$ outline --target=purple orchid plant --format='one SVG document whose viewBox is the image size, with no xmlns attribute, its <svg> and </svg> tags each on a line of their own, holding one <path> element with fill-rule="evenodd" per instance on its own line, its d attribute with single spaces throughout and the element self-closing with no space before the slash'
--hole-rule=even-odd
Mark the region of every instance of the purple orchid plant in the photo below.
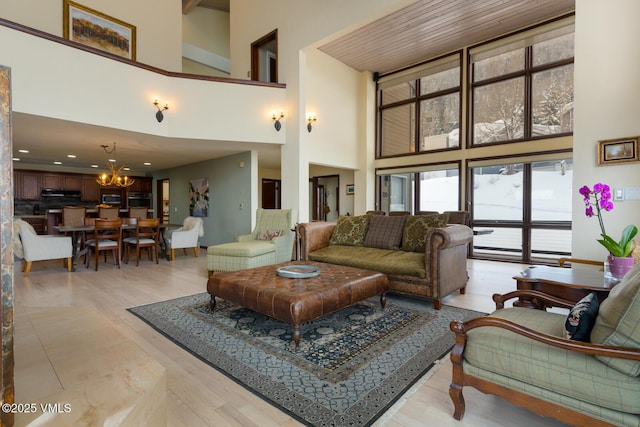
<svg viewBox="0 0 640 427">
<path fill-rule="evenodd" d="M 601 183 L 596 183 L 592 189 L 585 185 L 579 189 L 579 193 L 584 197 L 584 202 L 586 207 L 585 212 L 587 217 L 597 216 L 600 224 L 602 239 L 597 240 L 609 251 L 611 255 L 618 257 L 627 257 L 633 251 L 633 239 L 638 232 L 638 228 L 634 225 L 628 225 L 623 231 L 620 242 L 618 242 L 606 234 L 604 223 L 602 217 L 603 211 L 610 211 L 614 209 L 614 205 L 612 201 L 612 197 L 609 185 Z"/>
</svg>

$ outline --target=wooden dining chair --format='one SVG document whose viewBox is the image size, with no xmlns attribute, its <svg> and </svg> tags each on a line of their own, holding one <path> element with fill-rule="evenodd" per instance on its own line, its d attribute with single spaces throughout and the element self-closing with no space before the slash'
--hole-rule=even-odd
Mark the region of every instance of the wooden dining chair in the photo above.
<svg viewBox="0 0 640 427">
<path fill-rule="evenodd" d="M 119 207 L 99 207 L 98 210 L 98 217 L 102 219 L 118 219 L 119 217 Z"/>
<path fill-rule="evenodd" d="M 123 240 L 125 247 L 125 263 L 127 263 L 128 265 L 130 249 L 135 246 L 136 256 L 136 265 L 138 267 L 142 249 L 147 249 L 150 261 L 154 256 L 156 264 L 159 264 L 158 259 L 160 232 L 160 218 L 153 218 L 151 219 L 138 219 L 137 223 L 135 236 L 128 237 Z"/>
<path fill-rule="evenodd" d="M 87 241 L 86 246 L 88 251 L 85 264 L 87 268 L 89 267 L 92 253 L 95 260 L 95 271 L 98 271 L 99 255 L 100 251 L 111 251 L 113 256 L 114 264 L 120 268 L 120 260 L 122 240 L 122 222 L 118 219 L 98 219 L 95 220 L 93 239 Z"/>
<path fill-rule="evenodd" d="M 86 207 L 74 206 L 64 206 L 62 209 L 62 226 L 83 226 L 83 220 L 86 214 Z"/>
<path fill-rule="evenodd" d="M 137 218 L 146 219 L 148 216 L 148 208 L 144 207 L 129 207 L 128 210 L 128 214 L 129 218 Z"/>
</svg>

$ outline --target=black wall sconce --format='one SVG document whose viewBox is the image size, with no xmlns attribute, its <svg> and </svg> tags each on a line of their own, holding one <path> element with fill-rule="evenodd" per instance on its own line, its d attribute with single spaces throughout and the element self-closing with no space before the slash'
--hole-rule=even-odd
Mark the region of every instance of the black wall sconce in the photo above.
<svg viewBox="0 0 640 427">
<path fill-rule="evenodd" d="M 153 105 L 155 105 L 157 109 L 156 118 L 159 123 L 163 121 L 164 117 L 163 111 L 167 110 L 169 109 L 167 100 L 166 102 L 165 100 L 165 105 L 161 108 L 159 104 L 158 98 L 155 98 Z"/>
<path fill-rule="evenodd" d="M 311 113 L 307 115 L 307 129 L 309 133 L 312 131 L 312 123 L 316 121 L 317 121 L 317 117 L 315 113 Z"/>
<path fill-rule="evenodd" d="M 280 131 L 282 124 L 281 126 L 281 121 L 284 117 L 284 113 L 282 112 L 278 113 L 280 114 L 278 116 L 275 112 L 272 114 L 272 118 L 274 122 L 274 129 L 275 127 L 276 131 Z"/>
</svg>

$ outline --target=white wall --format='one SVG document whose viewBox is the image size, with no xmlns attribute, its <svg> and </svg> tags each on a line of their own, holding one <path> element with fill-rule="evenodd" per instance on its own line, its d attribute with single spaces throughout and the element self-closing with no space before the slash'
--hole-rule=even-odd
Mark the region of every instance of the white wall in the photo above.
<svg viewBox="0 0 640 427">
<path fill-rule="evenodd" d="M 112 0 L 108 1 L 94 0 L 82 0 L 77 3 L 127 23 L 136 27 L 137 49 L 137 61 L 169 71 L 180 72 L 182 67 L 181 56 L 182 43 L 181 3 L 173 0 Z M 63 2 L 59 0 L 52 1 L 34 0 L 0 0 L 0 16 L 5 19 L 61 37 L 63 36 Z"/>
<path fill-rule="evenodd" d="M 246 142 L 284 143 L 284 134 L 273 131 L 270 115 L 273 105 L 282 105 L 285 94 L 284 89 L 231 83 L 211 82 L 170 77 L 99 56 L 0 26 L 0 62 L 12 68 L 13 86 L 13 109 L 18 112 L 161 136 Z M 152 102 L 155 96 L 170 102 L 170 112 L 161 124 L 153 119 L 154 108 Z"/>
<path fill-rule="evenodd" d="M 640 80 L 638 72 L 640 68 L 640 53 L 636 42 L 640 39 L 640 28 L 637 24 L 637 18 L 640 14 L 640 3 L 636 0 L 613 0 L 608 2 L 590 1 L 576 1 L 575 89 L 573 219 L 572 247 L 574 257 L 601 260 L 607 255 L 606 250 L 595 240 L 599 238 L 600 229 L 596 218 L 587 218 L 584 214 L 584 205 L 581 197 L 577 192 L 581 186 L 602 182 L 614 187 L 640 187 L 640 163 L 612 166 L 597 166 L 597 140 L 640 135 L 640 123 L 638 119 L 640 112 Z M 629 224 L 640 225 L 640 200 L 615 202 L 614 210 L 603 215 L 607 233 L 618 239 L 623 228 Z"/>
<path fill-rule="evenodd" d="M 198 56 L 194 57 L 183 51 L 182 72 L 222 77 L 229 77 L 229 70 L 230 46 L 229 13 L 200 7 L 196 7 L 186 15 L 182 15 L 182 40 L 197 50 Z"/>
</svg>

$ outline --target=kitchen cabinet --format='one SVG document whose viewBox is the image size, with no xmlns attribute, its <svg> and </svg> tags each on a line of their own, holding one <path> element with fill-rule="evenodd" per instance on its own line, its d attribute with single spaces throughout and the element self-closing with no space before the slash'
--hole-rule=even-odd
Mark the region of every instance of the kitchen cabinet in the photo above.
<svg viewBox="0 0 640 427">
<path fill-rule="evenodd" d="M 37 172 L 23 171 L 19 174 L 19 177 L 15 184 L 17 184 L 15 194 L 16 194 L 15 198 L 30 200 L 39 200 L 41 195 L 42 182 L 41 179 L 41 173 Z"/>
<path fill-rule="evenodd" d="M 62 189 L 67 190 L 82 190 L 82 175 L 62 175 Z M 94 181 L 95 183 L 95 178 Z"/>
<path fill-rule="evenodd" d="M 127 192 L 133 192 L 152 193 L 152 186 L 153 178 L 149 177 L 133 177 L 135 180 L 131 186 L 127 188 Z"/>
<path fill-rule="evenodd" d="M 57 174 L 43 174 L 42 177 L 42 188 L 58 189 L 62 189 L 61 180 L 62 182 L 61 175 Z"/>
<path fill-rule="evenodd" d="M 94 202 L 99 203 L 100 189 L 95 176 L 83 176 L 81 182 L 81 200 L 83 201 Z"/>
<path fill-rule="evenodd" d="M 32 225 L 37 234 L 41 235 L 46 234 L 46 223 L 47 221 L 45 215 L 37 216 L 33 216 L 21 216 L 20 218 L 26 222 Z"/>
</svg>

